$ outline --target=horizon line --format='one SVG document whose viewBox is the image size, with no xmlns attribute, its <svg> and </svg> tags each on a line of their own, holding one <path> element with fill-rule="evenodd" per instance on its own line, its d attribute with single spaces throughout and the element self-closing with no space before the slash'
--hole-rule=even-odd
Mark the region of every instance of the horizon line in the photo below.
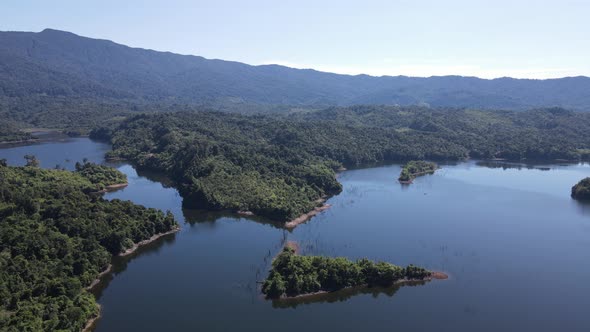
<svg viewBox="0 0 590 332">
<path fill-rule="evenodd" d="M 250 63 L 243 61 L 217 58 L 213 57 L 209 58 L 198 54 L 183 53 L 159 49 L 128 45 L 109 39 L 80 35 L 74 32 L 53 28 L 45 28 L 39 32 L 33 31 L 10 30 L 0 31 L 0 33 L 29 33 L 38 34 L 51 31 L 73 35 L 82 38 L 109 42 L 128 48 L 148 51 L 162 53 L 167 53 L 182 56 L 186 56 L 202 58 L 207 60 L 231 62 L 254 67 L 275 66 L 297 70 L 313 71 L 326 74 L 340 75 L 353 77 L 364 76 L 375 78 L 394 78 L 398 77 L 426 79 L 431 78 L 456 77 L 465 78 L 470 78 L 489 81 L 505 79 L 520 80 L 543 81 L 565 79 L 574 79 L 579 78 L 590 79 L 590 75 L 579 74 L 541 78 L 500 75 L 491 77 L 486 77 L 474 75 L 456 74 L 437 74 L 417 75 L 395 74 L 371 74 L 366 72 L 358 71 L 354 72 L 343 70 L 343 71 L 324 69 L 320 69 L 321 66 L 305 65 L 300 65 L 278 60 L 264 61 L 261 63 Z"/>
</svg>

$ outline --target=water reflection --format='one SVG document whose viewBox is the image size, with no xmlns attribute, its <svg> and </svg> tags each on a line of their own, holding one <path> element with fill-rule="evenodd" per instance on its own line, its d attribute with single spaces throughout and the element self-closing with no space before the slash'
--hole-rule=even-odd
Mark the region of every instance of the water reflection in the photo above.
<svg viewBox="0 0 590 332">
<path fill-rule="evenodd" d="M 154 241 L 140 247 L 130 255 L 124 256 L 114 256 L 111 261 L 112 269 L 111 267 L 111 272 L 104 275 L 100 278 L 100 283 L 91 289 L 91 293 L 95 295 L 97 299 L 100 299 L 104 290 L 117 275 L 124 272 L 131 261 L 144 255 L 152 254 L 156 254 L 161 251 L 164 247 L 173 245 L 176 239 L 177 232 L 162 237 Z"/>
<path fill-rule="evenodd" d="M 479 161 L 475 163 L 478 166 L 490 168 L 494 169 L 495 168 L 500 168 L 504 170 L 513 169 L 520 170 L 524 169 L 533 170 L 548 171 L 553 168 L 547 166 L 543 166 L 543 164 L 534 163 L 534 164 L 521 163 L 504 161 Z M 569 164 L 558 165 L 563 166 L 575 165 L 578 163 L 573 163 Z"/>
<path fill-rule="evenodd" d="M 194 226 L 196 224 L 213 224 L 222 218 L 238 221 L 245 220 L 250 221 L 280 229 L 286 229 L 284 226 L 284 222 L 279 222 L 267 219 L 263 217 L 253 215 L 247 216 L 241 216 L 235 213 L 228 211 L 214 211 L 194 209 L 187 209 L 183 208 L 182 210 L 185 220 L 190 226 Z"/>
<path fill-rule="evenodd" d="M 299 297 L 278 299 L 272 300 L 272 307 L 280 309 L 293 308 L 297 308 L 298 306 L 321 303 L 333 303 L 346 301 L 355 296 L 370 294 L 373 298 L 377 298 L 381 295 L 388 297 L 394 296 L 401 287 L 412 287 L 425 285 L 428 281 L 413 281 L 386 287 L 371 287 L 363 286 L 347 288 L 333 292 L 321 293 Z"/>
<path fill-rule="evenodd" d="M 174 185 L 174 181 L 161 172 L 157 172 L 148 170 L 135 169 L 134 167 L 134 171 L 136 172 L 137 176 L 145 178 L 150 181 L 159 183 L 165 188 L 173 188 L 175 189 Z M 120 165 L 128 165 L 128 163 L 126 162 L 121 162 Z"/>
<path fill-rule="evenodd" d="M 582 215 L 590 216 L 590 201 L 578 200 L 572 200 Z"/>
</svg>

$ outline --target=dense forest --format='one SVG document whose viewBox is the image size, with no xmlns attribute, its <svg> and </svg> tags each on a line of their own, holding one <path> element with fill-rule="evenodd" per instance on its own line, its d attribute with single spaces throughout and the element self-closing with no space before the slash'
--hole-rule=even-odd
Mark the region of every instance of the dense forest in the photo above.
<svg viewBox="0 0 590 332">
<path fill-rule="evenodd" d="M 20 132 L 19 128 L 25 127 L 34 128 L 44 128 L 60 130 L 69 135 L 74 136 L 88 134 L 93 127 L 120 121 L 131 115 L 141 112 L 166 111 L 167 107 L 158 104 L 150 105 L 139 105 L 126 102 L 114 102 L 106 100 L 97 100 L 85 98 L 62 97 L 48 98 L 31 95 L 18 97 L 0 97 L 0 118 L 9 120 L 5 126 L 0 121 L 0 136 L 12 132 Z M 17 137 L 5 139 L 6 141 L 22 139 Z M 177 105 L 176 109 L 184 109 Z M 6 132 L 5 128 L 13 128 Z"/>
<path fill-rule="evenodd" d="M 403 166 L 398 180 L 403 183 L 410 183 L 418 176 L 426 174 L 434 173 L 438 167 L 435 163 L 424 161 L 418 160 L 420 161 L 409 161 Z"/>
<path fill-rule="evenodd" d="M 127 183 L 127 179 L 126 175 L 115 169 L 111 167 L 106 166 L 88 162 L 85 159 L 82 163 L 77 162 L 75 165 L 75 169 L 78 174 L 87 179 L 96 186 L 97 191 L 105 189 L 109 186 Z"/>
<path fill-rule="evenodd" d="M 293 248 L 285 247 L 281 253 L 274 259 L 270 272 L 262 287 L 263 293 L 270 298 L 278 298 L 282 296 L 294 296 L 322 291 L 334 291 L 349 287 L 360 286 L 389 286 L 400 280 L 422 280 L 430 276 L 431 272 L 422 268 L 411 265 L 404 268 L 384 262 L 375 263 L 365 258 L 354 262 L 344 258 L 332 258 L 320 256 L 306 256 L 296 255 Z"/>
<path fill-rule="evenodd" d="M 107 158 L 123 158 L 131 160 L 140 167 L 163 171 L 180 183 L 179 189 L 185 198 L 184 202 L 195 207 L 214 209 L 247 210 L 278 220 L 288 220 L 310 210 L 317 205 L 316 201 L 319 197 L 340 193 L 341 187 L 335 178 L 333 170 L 341 166 L 338 162 L 314 155 L 290 139 L 287 132 L 281 133 L 281 129 L 287 130 L 290 122 L 262 116 L 250 117 L 233 114 L 204 112 L 200 113 L 183 113 L 171 115 L 137 116 L 113 129 L 103 128 L 93 131 L 92 138 L 110 138 L 114 149 L 107 154 Z"/>
<path fill-rule="evenodd" d="M 348 108 L 331 108 L 319 111 L 299 112 L 288 115 L 246 115 L 211 112 L 185 112 L 134 116 L 122 122 L 95 129 L 91 137 L 110 140 L 114 147 L 107 157 L 128 159 L 139 167 L 165 172 L 177 182 L 187 205 L 212 209 L 246 210 L 277 220 L 289 220 L 315 207 L 319 198 L 338 193 L 341 189 L 334 172 L 343 166 L 355 166 L 375 163 L 426 159 L 433 160 L 461 160 L 467 158 L 503 158 L 513 160 L 533 159 L 556 160 L 577 160 L 588 157 L 590 138 L 586 134 L 590 129 L 590 114 L 573 112 L 561 109 L 534 110 L 523 112 L 499 111 L 481 111 L 465 109 L 433 109 L 421 107 L 356 106 Z"/>
<path fill-rule="evenodd" d="M 168 231 L 177 226 L 172 214 L 118 200 L 107 201 L 95 193 L 98 188 L 111 184 L 106 179 L 120 180 L 124 175 L 114 175 L 115 170 L 110 170 L 103 176 L 97 174 L 108 169 L 87 164 L 75 172 L 60 170 L 47 170 L 36 167 L 38 161 L 32 156 L 27 156 L 28 167 L 8 167 L 5 160 L 0 160 L 0 331 L 80 331 L 89 319 L 97 315 L 98 309 L 95 299 L 85 288 L 109 265 L 112 255 L 118 254 L 138 242 L 149 238 L 154 234 Z"/>
<path fill-rule="evenodd" d="M 590 201 L 590 177 L 589 177 L 582 180 L 572 187 L 571 196 L 575 199 L 587 201 Z"/>
<path fill-rule="evenodd" d="M 212 102 L 205 105 L 197 104 L 185 104 L 172 101 L 164 102 L 146 102 L 93 98 L 84 98 L 57 96 L 51 97 L 33 95 L 16 96 L 8 97 L 0 94 L 0 142 L 17 141 L 34 138 L 31 134 L 23 132 L 22 128 L 45 128 L 60 131 L 70 136 L 87 135 L 93 128 L 118 123 L 131 116 L 145 113 L 191 111 L 217 110 L 245 114 L 289 113 L 300 109 L 278 105 L 265 105 L 250 103 Z"/>
</svg>

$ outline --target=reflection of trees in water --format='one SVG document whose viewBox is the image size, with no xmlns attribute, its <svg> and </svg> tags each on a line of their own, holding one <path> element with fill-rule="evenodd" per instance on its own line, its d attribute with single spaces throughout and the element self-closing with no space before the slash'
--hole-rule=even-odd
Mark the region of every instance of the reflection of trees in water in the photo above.
<svg viewBox="0 0 590 332">
<path fill-rule="evenodd" d="M 95 295 L 99 300 L 103 292 L 114 277 L 114 276 L 123 272 L 127 269 L 128 263 L 132 261 L 140 256 L 151 253 L 157 253 L 164 247 L 173 245 L 176 239 L 176 232 L 162 237 L 152 242 L 140 247 L 130 255 L 121 257 L 116 255 L 112 259 L 112 271 L 102 277 L 100 283 L 93 288 L 91 292 Z"/>
<path fill-rule="evenodd" d="M 572 199 L 572 200 L 576 205 L 581 213 L 582 214 L 586 216 L 590 216 L 590 201 L 580 200 L 576 200 Z"/>
<path fill-rule="evenodd" d="M 301 305 L 305 305 L 319 303 L 333 303 L 346 301 L 351 298 L 358 295 L 365 295 L 370 294 L 374 298 L 383 295 L 390 297 L 394 296 L 401 287 L 408 286 L 410 287 L 424 285 L 428 281 L 413 281 L 387 287 L 358 287 L 348 288 L 333 292 L 316 294 L 292 298 L 277 299 L 272 301 L 273 308 L 278 308 L 282 309 L 287 308 L 295 308 Z"/>
<path fill-rule="evenodd" d="M 189 225 L 193 226 L 197 224 L 210 224 L 213 226 L 218 220 L 223 218 L 238 221 L 243 219 L 265 225 L 268 225 L 280 229 L 284 229 L 284 222 L 280 222 L 257 216 L 242 216 L 238 214 L 227 211 L 215 211 L 192 209 L 184 209 L 183 207 L 182 212 L 185 220 Z"/>
<path fill-rule="evenodd" d="M 475 163 L 478 166 L 495 169 L 500 168 L 504 170 L 511 169 L 523 170 L 521 169 L 533 170 L 548 171 L 555 167 L 555 163 L 536 163 L 532 164 L 526 163 L 522 163 L 503 161 L 479 161 Z M 573 166 L 578 164 L 573 162 L 571 163 L 562 163 L 558 166 Z"/>
<path fill-rule="evenodd" d="M 160 184 L 165 188 L 171 188 L 176 189 L 174 181 L 172 180 L 163 173 L 161 172 L 152 171 L 148 170 L 140 170 L 134 167 L 136 170 L 138 176 L 140 177 L 144 177 L 149 180 Z"/>
</svg>

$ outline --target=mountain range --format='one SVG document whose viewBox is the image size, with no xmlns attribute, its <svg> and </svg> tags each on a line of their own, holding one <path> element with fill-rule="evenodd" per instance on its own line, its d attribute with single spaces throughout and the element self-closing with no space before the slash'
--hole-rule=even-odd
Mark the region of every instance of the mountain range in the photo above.
<svg viewBox="0 0 590 332">
<path fill-rule="evenodd" d="M 299 107 L 343 106 L 359 104 L 410 105 L 420 104 L 435 107 L 458 107 L 519 110 L 556 106 L 574 110 L 590 111 L 590 78 L 582 76 L 542 80 L 506 78 L 490 79 L 456 76 L 418 77 L 396 76 L 341 75 L 308 69 L 297 69 L 276 65 L 255 66 L 242 63 L 130 47 L 106 40 L 88 38 L 64 31 L 46 29 L 40 32 L 0 32 L 0 98 L 19 98 L 38 96 L 43 98 L 66 97 L 148 103 L 167 103 L 211 105 L 221 102 L 237 104 L 284 105 Z"/>
</svg>

